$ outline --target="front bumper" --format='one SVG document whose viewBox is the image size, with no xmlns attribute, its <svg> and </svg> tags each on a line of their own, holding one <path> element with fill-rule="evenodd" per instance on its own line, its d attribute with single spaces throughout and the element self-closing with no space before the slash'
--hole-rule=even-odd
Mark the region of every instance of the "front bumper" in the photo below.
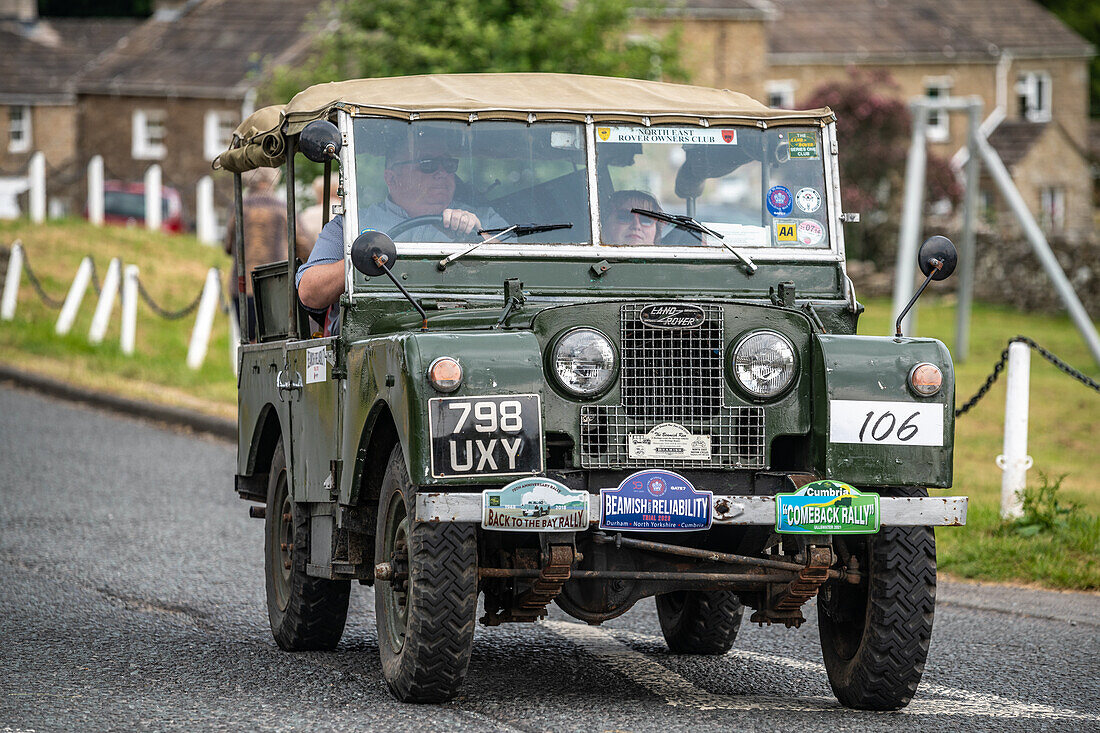
<svg viewBox="0 0 1100 733">
<path fill-rule="evenodd" d="M 881 526 L 961 526 L 966 524 L 968 497 L 881 497 Z M 416 495 L 416 522 L 431 522 L 480 523 L 482 519 L 482 493 L 451 493 L 427 492 Z M 713 524 L 723 526 L 764 525 L 774 526 L 776 522 L 775 498 L 771 496 L 716 495 L 711 498 Z M 600 516 L 600 496 L 589 493 L 590 522 L 598 525 Z"/>
</svg>

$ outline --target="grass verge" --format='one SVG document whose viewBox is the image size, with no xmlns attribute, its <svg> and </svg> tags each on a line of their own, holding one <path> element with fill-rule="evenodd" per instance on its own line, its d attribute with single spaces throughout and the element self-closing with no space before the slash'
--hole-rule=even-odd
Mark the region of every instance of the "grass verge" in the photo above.
<svg viewBox="0 0 1100 733">
<path fill-rule="evenodd" d="M 1003 442 L 1004 383 L 997 384 L 980 404 L 956 421 L 954 489 L 947 492 L 972 497 L 968 527 L 938 530 L 940 569 L 960 577 L 1004 581 L 1021 581 L 1057 588 L 1100 589 L 1096 559 L 1100 492 L 1093 465 L 1094 433 L 1100 422 L 1100 396 L 1032 354 L 1029 452 L 1036 462 L 1028 482 L 1039 486 L 1039 470 L 1054 477 L 1064 475 L 1058 496 L 1075 505 L 1066 528 L 1045 529 L 1028 538 L 1006 529 L 998 517 L 1001 471 L 993 464 Z M 206 361 L 198 372 L 186 368 L 185 359 L 194 317 L 165 322 L 143 303 L 139 304 L 137 355 L 125 357 L 119 349 L 118 305 L 104 344 L 91 347 L 86 338 L 96 300 L 89 289 L 72 332 L 63 338 L 53 332 L 58 312 L 43 305 L 24 277 L 14 322 L 0 323 L 0 362 L 81 386 L 232 418 L 235 414 L 236 386 L 228 356 L 228 321 L 218 316 Z M 22 238 L 31 265 L 51 297 L 62 300 L 84 255 L 91 255 L 101 277 L 113 256 L 140 268 L 142 281 L 155 300 L 170 309 L 183 307 L 199 292 L 209 266 L 227 272 L 230 262 L 219 248 L 202 245 L 191 236 L 170 236 L 138 229 L 94 227 L 73 219 L 36 227 L 23 220 L 0 223 L 0 248 Z M 1096 380 L 1100 373 L 1068 317 L 1024 313 L 1007 307 L 978 303 L 972 311 L 969 359 L 955 361 L 958 405 L 981 386 L 1010 337 L 1028 335 Z M 953 297 L 937 297 L 933 289 L 921 299 L 917 331 L 953 346 L 955 313 Z M 889 300 L 873 298 L 860 322 L 860 334 L 892 334 Z"/>
</svg>

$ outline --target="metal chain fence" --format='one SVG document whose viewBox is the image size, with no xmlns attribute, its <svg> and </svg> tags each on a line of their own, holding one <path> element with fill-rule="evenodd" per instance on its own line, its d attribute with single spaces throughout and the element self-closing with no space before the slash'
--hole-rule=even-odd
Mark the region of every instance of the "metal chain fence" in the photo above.
<svg viewBox="0 0 1100 733">
<path fill-rule="evenodd" d="M 178 310 L 169 310 L 156 303 L 148 292 L 138 277 L 137 282 L 138 293 L 154 313 L 167 320 L 178 320 L 188 316 L 196 310 L 202 298 L 203 292 L 201 289 L 192 302 L 186 306 Z"/>
<path fill-rule="evenodd" d="M 179 320 L 192 314 L 200 304 L 203 293 L 201 289 L 192 302 L 178 310 L 169 310 L 156 302 L 138 277 L 137 286 L 139 295 L 153 312 L 166 320 Z M 32 268 L 25 249 L 23 255 L 23 268 L 31 285 L 41 301 L 48 307 L 55 310 L 61 309 L 64 299 L 56 299 L 46 292 L 39 278 Z M 102 293 L 102 286 L 96 269 L 94 260 L 91 260 L 91 285 L 98 298 Z M 220 293 L 219 309 L 226 313 L 230 305 L 224 293 Z"/>
<path fill-rule="evenodd" d="M 63 300 L 55 299 L 45 292 L 41 284 L 39 279 L 32 269 L 25 248 L 23 254 L 23 267 L 28 279 L 38 296 L 47 307 L 56 310 L 61 308 L 63 304 Z"/>
<path fill-rule="evenodd" d="M 984 383 L 971 398 L 964 403 L 962 407 L 955 410 L 955 417 L 965 414 L 976 405 L 988 392 L 999 377 L 1007 362 L 1009 350 L 1008 346 L 1015 342 L 1023 342 L 1063 372 L 1092 389 L 1100 393 L 1100 384 L 1078 370 L 1074 368 L 1030 338 L 1019 335 L 1010 340 L 1001 354 L 1000 359 Z"/>
</svg>

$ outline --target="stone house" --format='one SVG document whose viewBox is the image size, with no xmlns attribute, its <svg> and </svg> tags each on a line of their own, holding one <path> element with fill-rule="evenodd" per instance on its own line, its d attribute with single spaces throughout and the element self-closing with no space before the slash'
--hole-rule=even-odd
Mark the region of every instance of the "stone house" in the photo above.
<svg viewBox="0 0 1100 733">
<path fill-rule="evenodd" d="M 17 198 L 27 187 L 27 169 L 31 155 L 38 150 L 44 152 L 51 209 L 55 211 L 75 208 L 76 191 L 82 179 L 78 149 L 80 122 L 75 80 L 81 70 L 137 27 L 139 21 L 131 19 L 38 19 L 35 0 L 0 0 L 0 94 L 0 122 L 4 136 L 0 143 L 0 217 L 18 214 Z"/>
<path fill-rule="evenodd" d="M 984 102 L 983 128 L 1006 164 L 1033 213 L 1051 235 L 1077 239 L 1093 233 L 1093 197 L 1089 161 L 1089 62 L 1096 49 L 1033 0 L 996 0 L 981 3 L 962 0 L 687 0 L 662 15 L 639 19 L 641 30 L 659 34 L 679 22 L 684 40 L 683 57 L 695 83 L 739 89 L 773 106 L 799 107 L 821 83 L 847 78 L 852 69 L 890 73 L 900 97 L 978 95 Z M 965 156 L 966 121 L 964 113 L 933 115 L 928 138 L 933 151 L 960 164 Z M 987 179 L 981 192 L 988 217 L 1010 224 L 1011 216 Z"/>
<path fill-rule="evenodd" d="M 242 118 L 252 111 L 256 88 L 268 68 L 295 62 L 307 51 L 314 32 L 308 20 L 316 6 L 291 0 L 252 0 L 246 4 L 229 0 L 160 0 L 152 17 L 130 32 L 125 39 L 91 63 L 81 74 L 77 84 L 77 97 L 82 117 L 79 145 L 81 166 L 96 154 L 103 155 L 106 177 L 138 182 L 153 162 L 161 165 L 163 184 L 179 189 L 187 222 L 194 222 L 197 181 L 212 172 L 211 160 L 228 145 L 232 133 Z M 214 174 L 215 199 L 221 215 L 232 200 L 232 177 Z"/>
</svg>

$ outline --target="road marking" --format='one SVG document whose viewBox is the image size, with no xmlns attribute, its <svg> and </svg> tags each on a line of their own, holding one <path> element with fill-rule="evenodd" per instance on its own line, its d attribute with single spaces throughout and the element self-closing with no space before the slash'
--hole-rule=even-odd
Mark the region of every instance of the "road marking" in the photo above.
<svg viewBox="0 0 1100 733">
<path fill-rule="evenodd" d="M 831 712 L 856 713 L 840 706 L 834 698 L 825 696 L 781 697 L 753 695 L 719 695 L 699 688 L 682 676 L 646 655 L 634 650 L 607 631 L 592 626 L 560 621 L 542 621 L 544 627 L 575 644 L 615 671 L 656 695 L 664 698 L 669 705 L 705 710 Z M 1090 721 L 1100 721 L 1100 715 L 1079 712 L 1075 710 L 1031 703 L 939 685 L 921 684 L 917 695 L 930 695 L 945 699 L 917 697 L 906 708 L 889 714 L 926 715 L 958 715 L 997 718 L 1037 718 Z M 807 671 L 825 675 L 824 666 L 814 662 L 748 651 L 734 651 L 729 654 L 738 658 Z M 648 643 L 663 642 L 659 636 L 615 630 L 615 634 Z"/>
</svg>

